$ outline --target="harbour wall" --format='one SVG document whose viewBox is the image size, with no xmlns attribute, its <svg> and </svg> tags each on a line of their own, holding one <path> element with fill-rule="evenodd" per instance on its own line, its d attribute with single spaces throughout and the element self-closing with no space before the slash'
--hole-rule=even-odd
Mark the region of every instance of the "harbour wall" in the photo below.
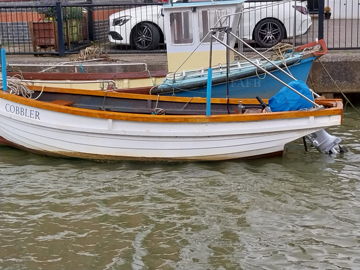
<svg viewBox="0 0 360 270">
<path fill-rule="evenodd" d="M 352 51 L 348 49 L 343 51 L 333 51 L 317 60 L 314 64 L 311 71 L 308 82 L 309 84 L 315 91 L 328 97 L 339 94 L 341 90 L 344 93 L 351 94 L 360 93 L 360 51 L 356 50 Z"/>
</svg>

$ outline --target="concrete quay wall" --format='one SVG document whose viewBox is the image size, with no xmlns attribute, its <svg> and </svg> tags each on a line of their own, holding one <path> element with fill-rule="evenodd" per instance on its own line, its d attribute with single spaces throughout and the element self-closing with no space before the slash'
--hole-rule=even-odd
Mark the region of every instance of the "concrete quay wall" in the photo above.
<svg viewBox="0 0 360 270">
<path fill-rule="evenodd" d="M 314 64 L 311 71 L 308 82 L 311 87 L 317 92 L 326 96 L 331 96 L 339 93 L 339 88 L 345 93 L 351 94 L 354 93 L 360 93 L 360 51 L 349 51 L 346 50 L 342 51 L 333 51 L 317 60 Z"/>
</svg>

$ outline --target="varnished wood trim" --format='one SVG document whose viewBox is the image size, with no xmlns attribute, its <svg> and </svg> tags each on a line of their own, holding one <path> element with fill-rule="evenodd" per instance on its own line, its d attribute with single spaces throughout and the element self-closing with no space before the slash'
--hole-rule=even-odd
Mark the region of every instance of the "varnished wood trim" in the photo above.
<svg viewBox="0 0 360 270">
<path fill-rule="evenodd" d="M 74 103 L 73 101 L 65 100 L 55 100 L 51 101 L 51 103 L 60 105 L 65 106 L 69 106 L 73 104 Z"/>
<path fill-rule="evenodd" d="M 128 88 L 114 89 L 115 92 L 124 93 L 142 94 L 144 94 L 148 95 L 149 94 L 152 87 L 150 87 L 146 86 L 148 87 L 144 87 Z"/>
<path fill-rule="evenodd" d="M 109 91 L 89 90 L 83 89 L 61 88 L 52 87 L 30 86 L 29 85 L 29 89 L 37 91 L 41 91 L 55 93 L 59 93 L 76 94 L 92 96 L 101 96 L 130 99 L 141 100 L 164 101 L 177 102 L 186 103 L 190 102 L 195 103 L 206 103 L 206 98 L 194 97 L 188 97 L 166 96 L 152 95 L 127 92 L 119 92 L 111 90 Z M 217 104 L 222 104 L 228 102 L 231 104 L 238 104 L 240 100 L 245 104 L 258 104 L 258 101 L 255 99 L 238 99 L 232 98 L 228 99 L 224 98 L 211 98 L 212 103 Z M 264 102 L 267 102 L 268 100 L 264 98 Z"/>
<path fill-rule="evenodd" d="M 59 105 L 26 98 L 0 91 L 0 98 L 11 101 L 16 103 L 41 109 L 64 113 L 89 117 L 109 119 L 131 121 L 154 122 L 203 122 L 235 122 L 258 121 L 280 119 L 287 119 L 309 117 L 313 116 L 315 117 L 319 116 L 342 115 L 342 102 L 339 100 L 321 100 L 319 103 L 327 101 L 328 102 L 333 102 L 339 106 L 337 107 L 318 110 L 304 111 L 278 112 L 257 114 L 236 114 L 204 116 L 200 115 L 150 115 L 128 113 L 124 113 L 104 111 L 85 109 Z"/>
</svg>

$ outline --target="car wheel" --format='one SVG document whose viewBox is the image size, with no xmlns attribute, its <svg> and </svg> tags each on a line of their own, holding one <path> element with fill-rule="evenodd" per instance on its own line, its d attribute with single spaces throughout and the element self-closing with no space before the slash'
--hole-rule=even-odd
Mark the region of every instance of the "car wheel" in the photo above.
<svg viewBox="0 0 360 270">
<path fill-rule="evenodd" d="M 138 50 L 149 50 L 158 48 L 160 40 L 160 33 L 157 27 L 154 25 L 150 23 L 140 23 L 134 27 L 132 34 L 132 47 L 133 47 Z"/>
<path fill-rule="evenodd" d="M 268 48 L 273 46 L 280 42 L 285 36 L 285 29 L 281 22 L 277 20 L 268 18 L 270 19 L 265 19 L 259 22 L 256 26 L 254 30 L 254 38 L 257 44 L 261 46 L 262 47 Z"/>
</svg>

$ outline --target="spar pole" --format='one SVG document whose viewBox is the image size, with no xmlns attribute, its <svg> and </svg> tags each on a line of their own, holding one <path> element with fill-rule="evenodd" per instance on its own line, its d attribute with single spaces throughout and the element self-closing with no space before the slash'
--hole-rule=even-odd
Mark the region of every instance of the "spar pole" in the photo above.
<svg viewBox="0 0 360 270">
<path fill-rule="evenodd" d="M 3 48 L 2 47 L 0 53 L 1 59 L 1 63 L 2 81 L 2 87 L 3 91 L 7 91 L 7 80 L 6 57 L 6 50 Z"/>
</svg>

